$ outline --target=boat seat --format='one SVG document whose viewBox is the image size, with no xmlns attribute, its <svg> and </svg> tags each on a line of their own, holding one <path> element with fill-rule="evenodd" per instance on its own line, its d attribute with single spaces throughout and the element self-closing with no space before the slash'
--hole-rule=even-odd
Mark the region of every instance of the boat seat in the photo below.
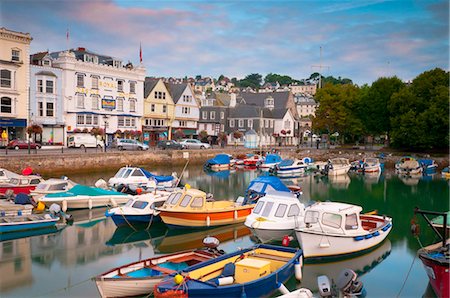
<svg viewBox="0 0 450 298">
<path fill-rule="evenodd" d="M 222 275 L 221 273 L 220 277 L 227 277 L 234 276 L 236 267 L 235 264 L 230 262 L 230 263 L 225 264 L 224 269 L 223 267 Z"/>
<path fill-rule="evenodd" d="M 150 266 L 146 266 L 144 267 L 149 268 L 156 271 L 159 271 L 165 274 L 171 274 L 175 272 L 175 270 L 173 270 L 166 268 L 161 267 L 159 266 L 154 265 Z"/>
<path fill-rule="evenodd" d="M 291 260 L 292 259 L 288 257 L 278 256 L 267 254 L 262 253 L 258 253 L 250 256 L 248 257 L 256 258 L 260 258 L 274 260 L 278 261 L 287 262 Z"/>
</svg>

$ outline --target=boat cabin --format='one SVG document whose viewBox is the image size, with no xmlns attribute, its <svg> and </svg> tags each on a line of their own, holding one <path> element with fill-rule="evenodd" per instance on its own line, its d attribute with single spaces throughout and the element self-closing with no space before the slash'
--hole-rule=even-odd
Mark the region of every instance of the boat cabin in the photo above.
<svg viewBox="0 0 450 298">
<path fill-rule="evenodd" d="M 69 190 L 69 189 L 75 185 L 77 184 L 72 181 L 67 179 L 56 179 L 52 178 L 38 184 L 35 189 L 34 192 L 39 193 L 45 193 L 60 192 Z"/>
<path fill-rule="evenodd" d="M 41 177 L 36 175 L 31 175 L 27 176 L 20 176 L 17 178 L 11 178 L 7 184 L 15 187 L 36 186 L 40 183 L 44 181 L 45 180 Z"/>
<path fill-rule="evenodd" d="M 256 215 L 264 218 L 268 220 L 281 221 L 284 219 L 303 216 L 305 206 L 300 202 L 296 196 L 291 193 L 285 192 L 274 191 L 267 194 L 263 197 L 259 199 L 255 207 L 252 211 L 252 215 Z"/>
<path fill-rule="evenodd" d="M 17 174 L 8 170 L 0 168 L 0 183 L 7 183 L 12 178 L 16 178 L 20 176 L 20 175 Z"/>
<path fill-rule="evenodd" d="M 350 165 L 349 159 L 345 158 L 332 158 L 334 159 L 330 159 L 329 162 L 330 163 L 333 165 L 339 165 L 341 166 Z"/>
<path fill-rule="evenodd" d="M 316 231 L 327 234 L 353 235 L 357 235 L 365 231 L 371 231 L 385 224 L 385 222 L 382 218 L 368 215 L 360 215 L 362 207 L 345 203 L 329 202 L 318 202 L 305 209 L 304 223 L 308 231 Z"/>
<path fill-rule="evenodd" d="M 115 176 L 110 179 L 109 180 L 109 184 L 115 186 L 119 185 L 120 184 L 146 184 L 149 180 L 141 168 L 135 167 L 123 167 L 119 169 L 119 170 L 115 175 Z"/>
</svg>

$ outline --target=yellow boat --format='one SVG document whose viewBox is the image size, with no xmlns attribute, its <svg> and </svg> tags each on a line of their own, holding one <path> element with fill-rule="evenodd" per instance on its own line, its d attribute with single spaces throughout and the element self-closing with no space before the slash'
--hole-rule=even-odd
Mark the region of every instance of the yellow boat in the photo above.
<svg viewBox="0 0 450 298">
<path fill-rule="evenodd" d="M 205 192 L 195 189 L 191 189 L 188 185 L 185 189 L 172 193 L 163 206 L 156 209 L 160 211 L 160 216 L 163 222 L 170 227 L 198 228 L 219 226 L 237 223 L 245 221 L 246 217 L 250 214 L 255 205 L 253 204 L 244 204 L 231 201 L 216 201 L 208 197 Z"/>
</svg>

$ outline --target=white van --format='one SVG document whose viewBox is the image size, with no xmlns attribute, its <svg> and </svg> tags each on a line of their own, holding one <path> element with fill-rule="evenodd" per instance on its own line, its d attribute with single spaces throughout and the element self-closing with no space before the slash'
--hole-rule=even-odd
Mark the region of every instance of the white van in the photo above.
<svg viewBox="0 0 450 298">
<path fill-rule="evenodd" d="M 102 148 L 103 146 L 103 141 L 102 141 L 100 136 L 97 137 L 88 133 L 84 133 L 80 134 L 74 134 L 68 137 L 68 147 L 71 148 L 96 148 L 94 147 Z"/>
</svg>

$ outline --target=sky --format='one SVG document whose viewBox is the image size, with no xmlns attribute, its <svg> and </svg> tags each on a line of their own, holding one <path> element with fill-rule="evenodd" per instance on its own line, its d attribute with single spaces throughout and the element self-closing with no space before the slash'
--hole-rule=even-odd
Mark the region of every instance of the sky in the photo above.
<svg viewBox="0 0 450 298">
<path fill-rule="evenodd" d="M 224 0 L 194 1 L 73 0 L 0 0 L 0 26 L 16 31 L 31 33 L 32 38 L 31 53 L 46 51 L 54 52 L 70 48 L 83 47 L 91 51 L 139 64 L 139 51 L 142 44 L 143 63 L 149 76 L 180 77 L 202 75 L 216 78 L 223 75 L 240 79 L 251 73 L 258 73 L 264 76 L 269 73 L 288 75 L 296 79 L 306 79 L 314 72 L 319 72 L 326 76 L 348 78 L 358 85 L 371 84 L 379 78 L 395 76 L 405 81 L 411 80 L 420 74 L 437 67 L 449 71 L 449 0 L 335 0 L 331 1 L 309 0 L 287 1 L 251 0 L 231 1 Z"/>
</svg>

